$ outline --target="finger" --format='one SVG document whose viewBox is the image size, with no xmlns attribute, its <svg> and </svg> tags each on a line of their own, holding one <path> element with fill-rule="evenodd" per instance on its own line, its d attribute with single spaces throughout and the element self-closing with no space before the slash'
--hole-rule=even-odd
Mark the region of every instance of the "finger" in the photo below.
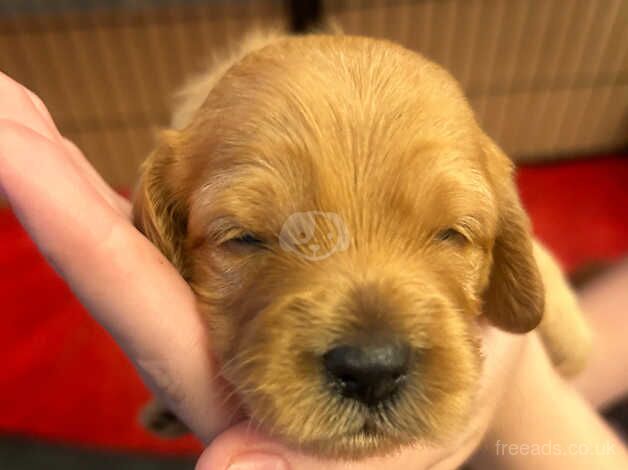
<svg viewBox="0 0 628 470">
<path fill-rule="evenodd" d="M 243 422 L 229 429 L 214 440 L 201 456 L 195 470 L 255 469 L 292 470 L 318 470 L 322 468 L 329 470 L 378 470 L 391 468 L 408 469 L 454 469 L 463 463 L 472 451 L 477 442 L 461 446 L 459 452 L 445 452 L 441 449 L 424 447 L 409 447 L 388 456 L 372 457 L 355 461 L 322 459 L 315 456 L 301 453 L 286 447 L 280 443 L 265 436 L 256 430 L 249 423 Z"/>
<path fill-rule="evenodd" d="M 124 218 L 119 215 L 76 171 L 67 158 L 60 155 L 66 148 L 25 127 L 14 123 L 0 122 L 0 186 L 4 188 L 18 217 L 40 249 L 99 323 L 105 327 L 123 347 L 149 385 L 195 433 L 207 441 L 228 425 L 232 410 L 227 407 L 218 407 L 221 402 L 220 385 L 212 378 L 216 376 L 215 367 L 208 352 L 209 346 L 204 323 L 197 313 L 194 297 L 189 287 L 162 255 Z"/>
<path fill-rule="evenodd" d="M 57 127 L 54 121 L 47 108 L 41 99 L 35 93 L 28 89 L 29 88 L 24 87 L 24 91 L 25 90 L 32 104 L 35 108 L 39 114 L 41 118 L 54 133 L 59 134 Z"/>
<path fill-rule="evenodd" d="M 579 302 L 583 310 L 588 314 L 587 318 L 594 335 L 594 343 L 587 367 L 578 375 L 572 381 L 578 391 L 597 408 L 605 407 L 622 398 L 628 393 L 628 344 L 625 333 L 628 328 L 628 288 L 628 258 L 625 258 L 622 262 L 592 281 L 579 292 Z"/>
<path fill-rule="evenodd" d="M 130 218 L 130 204 L 109 187 L 102 178 L 89 163 L 78 148 L 72 143 L 60 135 L 48 110 L 43 102 L 37 95 L 6 75 L 0 72 L 0 101 L 3 105 L 0 109 L 0 119 L 7 119 L 19 123 L 52 140 L 59 140 L 62 144 L 67 145 L 69 151 L 65 155 L 70 158 L 74 165 L 87 180 L 101 195 L 104 199 L 112 204 L 118 211 Z"/>
<path fill-rule="evenodd" d="M 60 135 L 57 130 L 43 102 L 32 92 L 0 71 L 0 102 L 2 102 L 0 109 L 0 119 L 10 119 L 31 128 L 38 133 L 52 140 L 60 139 Z"/>
<path fill-rule="evenodd" d="M 625 451 L 625 445 L 602 418 L 575 390 L 568 385 L 553 367 L 537 332 L 530 335 L 510 382 L 509 387 L 494 416 L 494 420 L 484 442 L 471 464 L 472 468 L 601 469 L 628 468 L 628 455 Z M 538 452 L 524 452 L 521 443 L 550 443 L 551 450 Z M 504 443 L 516 444 L 514 450 L 505 450 L 510 446 Z"/>
<path fill-rule="evenodd" d="M 86 159 L 79 148 L 74 143 L 67 139 L 63 138 L 63 144 L 67 147 L 70 159 L 74 165 L 79 171 L 92 185 L 100 194 L 102 197 L 118 210 L 121 215 L 130 220 L 131 216 L 131 205 L 129 201 L 120 195 L 111 188 L 94 168 Z"/>
</svg>

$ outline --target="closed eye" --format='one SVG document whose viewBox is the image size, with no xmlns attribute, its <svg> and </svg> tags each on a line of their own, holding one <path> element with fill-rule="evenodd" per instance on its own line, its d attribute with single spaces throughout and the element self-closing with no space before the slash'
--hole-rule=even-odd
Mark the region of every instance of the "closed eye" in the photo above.
<svg viewBox="0 0 628 470">
<path fill-rule="evenodd" d="M 220 243 L 221 247 L 226 249 L 235 254 L 247 254 L 266 248 L 264 241 L 259 237 L 249 232 L 245 232 L 226 239 Z"/>
<path fill-rule="evenodd" d="M 461 245 L 465 245 L 469 243 L 469 239 L 463 234 L 459 231 L 453 228 L 447 228 L 438 232 L 435 238 L 439 241 L 456 243 Z"/>
<path fill-rule="evenodd" d="M 228 240 L 229 241 L 245 245 L 262 245 L 263 241 L 258 237 L 250 233 L 245 233 L 241 235 Z"/>
</svg>

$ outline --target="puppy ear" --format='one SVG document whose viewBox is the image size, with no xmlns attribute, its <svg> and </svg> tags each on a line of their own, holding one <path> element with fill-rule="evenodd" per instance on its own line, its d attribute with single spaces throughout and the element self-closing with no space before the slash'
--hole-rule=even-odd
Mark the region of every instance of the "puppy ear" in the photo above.
<svg viewBox="0 0 628 470">
<path fill-rule="evenodd" d="M 133 199 L 133 222 L 137 229 L 145 235 L 167 258 L 179 271 L 185 277 L 185 261 L 183 255 L 183 244 L 187 230 L 188 213 L 186 196 L 183 192 L 186 187 L 181 173 L 177 148 L 178 133 L 174 131 L 163 131 L 160 136 L 160 143 L 142 165 L 140 180 Z"/>
<path fill-rule="evenodd" d="M 534 257 L 530 222 L 521 205 L 513 179 L 513 164 L 505 154 L 487 137 L 483 136 L 483 145 L 489 177 L 492 181 L 497 200 L 498 218 L 496 238 L 492 250 L 492 265 L 484 298 L 484 313 L 491 323 L 503 330 L 514 333 L 525 333 L 535 328 L 541 321 L 544 309 L 544 290 L 538 267 Z"/>
</svg>

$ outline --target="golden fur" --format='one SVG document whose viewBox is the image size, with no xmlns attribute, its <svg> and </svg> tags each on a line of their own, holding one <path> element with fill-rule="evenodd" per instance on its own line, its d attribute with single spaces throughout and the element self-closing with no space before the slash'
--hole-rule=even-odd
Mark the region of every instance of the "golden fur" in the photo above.
<svg viewBox="0 0 628 470">
<path fill-rule="evenodd" d="M 586 356 L 587 332 L 572 295 L 547 252 L 536 246 L 542 270 L 539 274 L 528 220 L 513 184 L 511 162 L 480 129 L 457 83 L 446 71 L 421 56 L 389 42 L 358 37 L 315 35 L 296 37 L 258 34 L 247 39 L 237 52 L 191 82 L 184 91 L 170 131 L 163 132 L 159 145 L 145 163 L 135 205 L 136 224 L 179 270 L 191 286 L 210 327 L 214 353 L 252 420 L 288 443 L 325 456 L 354 458 L 384 452 L 415 442 L 441 442 L 459 430 L 469 415 L 482 365 L 477 317 L 484 315 L 494 326 L 513 333 L 525 333 L 539 325 L 546 305 L 563 313 L 558 317 L 545 309 L 543 333 L 553 357 L 565 371 L 573 372 Z M 417 358 L 409 374 L 409 383 L 395 402 L 372 411 L 337 396 L 326 386 L 320 363 L 321 355 L 345 336 L 358 333 L 374 335 L 384 331 L 406 338 Z M 308 240 L 330 256 L 314 260 L 304 255 L 307 248 L 284 226 L 291 216 L 312 210 L 323 227 Z M 335 214 L 347 233 L 346 246 L 336 250 L 341 229 L 324 214 Z M 255 243 L 242 243 L 242 236 L 254 236 Z M 552 289 L 544 294 L 543 281 Z"/>
</svg>

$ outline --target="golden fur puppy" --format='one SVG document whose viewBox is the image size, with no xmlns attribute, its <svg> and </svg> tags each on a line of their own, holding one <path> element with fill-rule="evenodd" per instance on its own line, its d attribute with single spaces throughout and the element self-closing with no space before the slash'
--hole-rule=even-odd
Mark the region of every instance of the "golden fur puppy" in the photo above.
<svg viewBox="0 0 628 470">
<path fill-rule="evenodd" d="M 481 130 L 456 81 L 443 69 L 419 55 L 387 41 L 338 35 L 282 36 L 272 34 L 251 36 L 236 52 L 185 87 L 171 129 L 163 132 L 159 145 L 145 163 L 135 203 L 135 224 L 169 259 L 191 285 L 211 329 L 213 352 L 251 419 L 285 442 L 324 456 L 355 458 L 390 451 L 413 442 L 440 442 L 460 429 L 469 415 L 482 365 L 478 319 L 481 315 L 496 327 L 515 334 L 529 332 L 546 316 L 542 333 L 553 359 L 567 372 L 576 371 L 586 357 L 588 332 L 571 293 L 553 260 L 531 237 L 529 221 L 520 204 L 512 178 L 513 164 Z"/>
</svg>

